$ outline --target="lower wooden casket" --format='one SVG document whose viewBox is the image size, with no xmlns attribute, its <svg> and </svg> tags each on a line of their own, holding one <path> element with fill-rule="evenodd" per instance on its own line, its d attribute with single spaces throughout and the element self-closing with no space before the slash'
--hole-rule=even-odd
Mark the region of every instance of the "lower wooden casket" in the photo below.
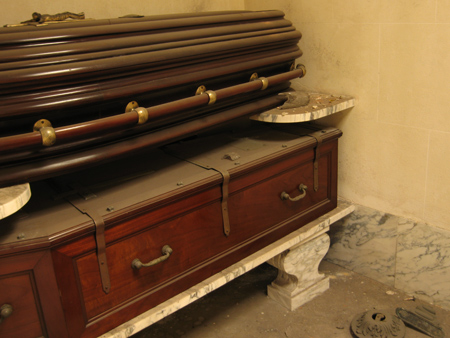
<svg viewBox="0 0 450 338">
<path fill-rule="evenodd" d="M 53 227 L 50 235 L 52 259 L 68 333 L 70 337 L 95 337 L 146 311 L 297 229 L 337 206 L 337 141 L 342 132 L 332 128 L 321 130 L 304 127 L 275 128 L 271 126 L 260 125 L 254 128 L 190 139 L 111 164 L 100 166 L 33 185 L 33 198 L 25 208 L 30 216 L 22 222 L 32 222 L 34 226 Z"/>
</svg>

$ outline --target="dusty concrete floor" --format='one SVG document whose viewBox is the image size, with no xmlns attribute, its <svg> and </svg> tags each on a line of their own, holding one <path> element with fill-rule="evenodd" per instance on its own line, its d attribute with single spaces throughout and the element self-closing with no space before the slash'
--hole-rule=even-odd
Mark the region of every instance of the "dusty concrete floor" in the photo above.
<svg viewBox="0 0 450 338">
<path fill-rule="evenodd" d="M 418 300 L 407 300 L 409 295 L 328 262 L 322 262 L 320 270 L 330 277 L 331 288 L 320 296 L 296 310 L 291 312 L 267 297 L 266 286 L 276 277 L 276 269 L 267 264 L 260 266 L 185 308 L 133 336 L 133 338 L 254 338 L 260 337 L 275 338 L 337 338 L 352 337 L 350 324 L 355 315 L 374 308 L 395 313 L 396 307 L 402 307 L 412 311 L 420 304 L 428 304 Z M 450 337 L 450 312 L 433 306 L 436 312 L 437 318 L 447 337 Z M 405 338 L 419 338 L 428 336 L 407 327 Z"/>
</svg>

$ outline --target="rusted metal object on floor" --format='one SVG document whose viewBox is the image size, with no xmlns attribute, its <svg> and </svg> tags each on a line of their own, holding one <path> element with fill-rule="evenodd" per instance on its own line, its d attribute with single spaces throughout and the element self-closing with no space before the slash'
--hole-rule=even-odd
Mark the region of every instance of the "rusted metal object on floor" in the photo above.
<svg viewBox="0 0 450 338">
<path fill-rule="evenodd" d="M 397 308 L 396 311 L 397 315 L 403 322 L 412 327 L 426 334 L 431 337 L 436 338 L 444 338 L 445 336 L 444 332 L 440 327 L 436 320 L 436 316 L 433 310 L 429 308 L 424 306 L 416 307 L 416 311 L 414 312 L 409 311 L 403 308 Z"/>
<path fill-rule="evenodd" d="M 356 337 L 361 338 L 404 338 L 406 329 L 404 323 L 399 318 L 385 310 L 381 310 L 373 309 L 355 316 L 351 324 L 351 328 L 352 332 Z"/>
</svg>

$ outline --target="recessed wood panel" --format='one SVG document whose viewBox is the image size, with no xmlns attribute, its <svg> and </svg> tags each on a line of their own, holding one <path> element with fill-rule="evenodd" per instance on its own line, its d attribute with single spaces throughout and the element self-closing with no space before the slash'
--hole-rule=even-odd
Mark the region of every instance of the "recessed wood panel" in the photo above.
<svg viewBox="0 0 450 338">
<path fill-rule="evenodd" d="M 32 275 L 26 272 L 20 274 L 0 277 L 0 306 L 7 304 L 12 305 L 12 315 L 4 320 L 0 325 L 0 337 L 17 338 L 34 338 L 44 336 L 40 321 L 39 314 L 36 305 L 36 301 L 35 288 L 33 284 Z"/>
</svg>

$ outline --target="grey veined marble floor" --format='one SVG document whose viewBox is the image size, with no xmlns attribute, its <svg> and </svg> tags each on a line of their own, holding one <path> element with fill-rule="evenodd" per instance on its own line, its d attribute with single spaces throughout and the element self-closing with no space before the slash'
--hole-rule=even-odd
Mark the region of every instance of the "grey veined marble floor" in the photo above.
<svg viewBox="0 0 450 338">
<path fill-rule="evenodd" d="M 233 281 L 148 328 L 135 334 L 133 338 L 260 338 L 351 338 L 350 323 L 356 315 L 374 308 L 393 313 L 398 306 L 414 311 L 417 306 L 426 303 L 420 300 L 412 300 L 407 294 L 354 272 L 324 261 L 319 269 L 330 278 L 330 289 L 321 295 L 294 311 L 290 311 L 266 296 L 266 287 L 276 276 L 277 270 L 266 263 Z M 447 337 L 450 332 L 450 312 L 434 306 L 438 321 Z M 426 338 L 426 335 L 407 327 L 405 338 Z"/>
<path fill-rule="evenodd" d="M 326 260 L 379 281 L 387 285 L 404 291 L 419 298 L 450 310 L 450 232 L 385 213 L 362 206 L 356 206 L 356 210 L 343 220 L 333 225 L 330 232 L 331 244 Z"/>
</svg>

